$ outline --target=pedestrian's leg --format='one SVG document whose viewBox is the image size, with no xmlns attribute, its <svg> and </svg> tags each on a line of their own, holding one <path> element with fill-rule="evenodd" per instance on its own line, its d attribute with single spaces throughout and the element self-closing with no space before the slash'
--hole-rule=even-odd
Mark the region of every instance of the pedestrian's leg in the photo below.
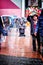
<svg viewBox="0 0 43 65">
<path fill-rule="evenodd" d="M 37 39 L 38 51 L 40 54 L 40 37 L 38 33 L 37 38 Z"/>
<path fill-rule="evenodd" d="M 35 36 L 32 36 L 33 42 L 33 51 L 36 51 L 36 43 Z"/>
<path fill-rule="evenodd" d="M 38 52 L 40 52 L 40 43 L 38 39 Z"/>
</svg>

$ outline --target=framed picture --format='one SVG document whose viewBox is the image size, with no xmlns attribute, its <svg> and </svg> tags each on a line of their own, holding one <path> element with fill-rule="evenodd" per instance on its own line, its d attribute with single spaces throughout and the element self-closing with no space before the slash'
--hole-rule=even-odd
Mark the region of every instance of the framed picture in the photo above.
<svg viewBox="0 0 43 65">
<path fill-rule="evenodd" d="M 30 5 L 34 6 L 38 6 L 38 0 L 28 0 L 28 6 L 32 6 Z"/>
</svg>

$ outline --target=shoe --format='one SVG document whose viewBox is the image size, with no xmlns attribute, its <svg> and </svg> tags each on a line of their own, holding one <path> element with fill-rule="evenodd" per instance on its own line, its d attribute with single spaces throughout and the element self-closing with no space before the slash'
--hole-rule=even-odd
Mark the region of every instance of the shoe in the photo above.
<svg viewBox="0 0 43 65">
<path fill-rule="evenodd" d="M 36 49 L 33 49 L 33 51 L 36 51 Z"/>
</svg>

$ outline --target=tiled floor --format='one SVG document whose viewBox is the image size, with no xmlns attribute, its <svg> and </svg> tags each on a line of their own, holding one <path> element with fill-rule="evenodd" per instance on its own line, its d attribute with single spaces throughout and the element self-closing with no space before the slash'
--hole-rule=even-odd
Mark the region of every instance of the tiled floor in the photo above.
<svg viewBox="0 0 43 65">
<path fill-rule="evenodd" d="M 7 36 L 5 42 L 2 43 L 2 49 L 0 50 L 0 54 L 13 56 L 22 57 L 35 58 L 41 58 L 43 60 L 42 56 L 38 53 L 37 52 L 33 52 L 32 47 L 32 41 L 31 36 L 27 37 L 20 37 L 9 35 L 11 36 Z"/>
</svg>

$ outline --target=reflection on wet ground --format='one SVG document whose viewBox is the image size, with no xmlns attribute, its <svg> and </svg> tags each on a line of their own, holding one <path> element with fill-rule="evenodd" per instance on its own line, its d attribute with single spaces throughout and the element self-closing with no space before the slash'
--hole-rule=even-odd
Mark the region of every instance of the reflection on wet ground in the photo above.
<svg viewBox="0 0 43 65">
<path fill-rule="evenodd" d="M 11 32 L 10 35 L 6 37 L 5 41 L 1 43 L 1 47 L 0 54 L 13 56 L 21 57 L 34 58 L 41 58 L 43 60 L 42 56 L 36 51 L 36 52 L 33 51 L 32 46 L 32 40 L 31 36 L 24 37 L 23 35 L 22 37 L 11 35 Z M 14 32 L 13 31 L 13 33 L 14 33 Z"/>
</svg>

